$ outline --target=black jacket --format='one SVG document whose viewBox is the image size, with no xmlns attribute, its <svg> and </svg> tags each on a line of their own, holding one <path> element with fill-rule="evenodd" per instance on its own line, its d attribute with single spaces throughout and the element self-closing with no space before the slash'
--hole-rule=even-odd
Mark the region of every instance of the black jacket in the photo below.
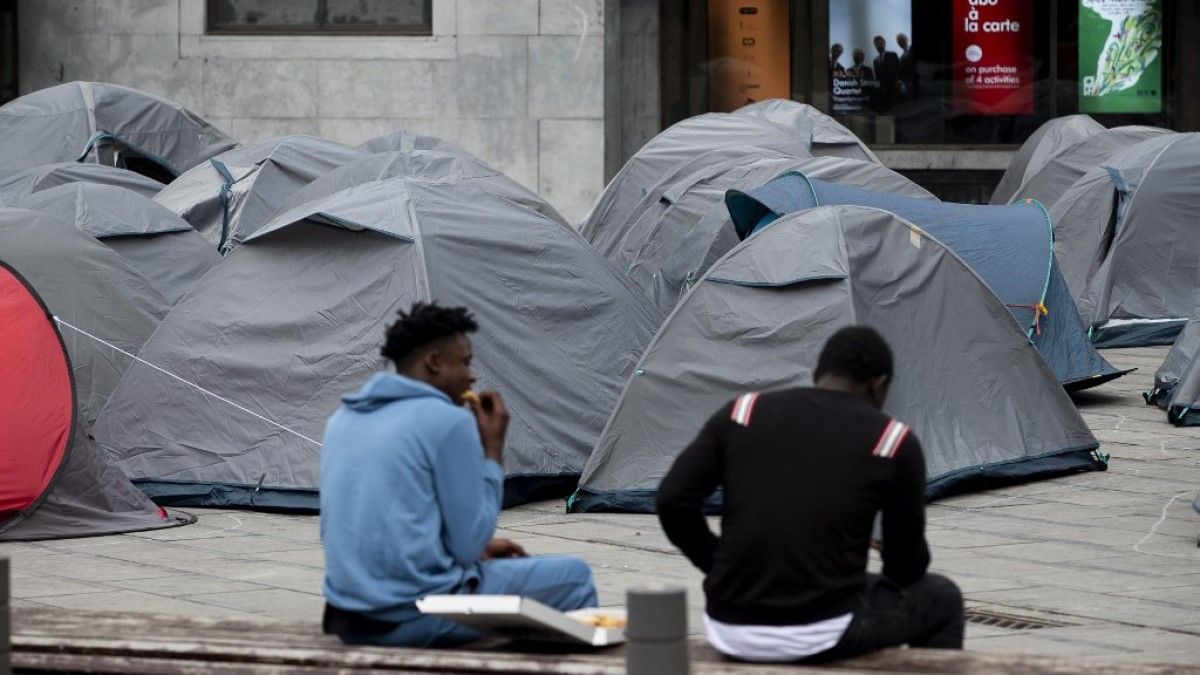
<svg viewBox="0 0 1200 675">
<path fill-rule="evenodd" d="M 903 587 L 923 577 L 930 558 L 924 535 L 925 464 L 920 444 L 906 426 L 882 414 L 859 397 L 829 390 L 798 388 L 763 394 L 746 394 L 718 410 L 678 458 L 660 485 L 657 497 L 658 516 L 669 539 L 706 575 L 707 613 L 716 620 L 734 624 L 789 625 L 810 623 L 849 612 L 855 595 L 864 587 L 870 538 L 876 512 L 883 511 L 884 575 Z M 724 488 L 720 538 L 711 533 L 701 511 L 703 502 L 717 487 Z"/>
</svg>

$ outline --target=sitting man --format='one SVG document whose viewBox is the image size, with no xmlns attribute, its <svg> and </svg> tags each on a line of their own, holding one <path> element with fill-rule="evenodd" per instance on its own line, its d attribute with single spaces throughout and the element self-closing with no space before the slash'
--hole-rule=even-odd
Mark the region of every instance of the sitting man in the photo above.
<svg viewBox="0 0 1200 675">
<path fill-rule="evenodd" d="M 503 484 L 502 455 L 509 414 L 497 392 L 467 395 L 474 380 L 470 334 L 478 327 L 466 308 L 446 308 L 418 302 L 387 329 L 382 355 L 394 363 L 397 373 L 378 372 L 356 393 L 343 397 L 343 406 L 329 420 L 324 437 L 320 479 L 321 535 L 327 561 L 323 589 L 327 601 L 324 628 L 349 643 L 407 646 L 449 646 L 481 637 L 474 629 L 417 611 L 414 601 L 431 594 L 512 594 L 525 596 L 564 611 L 595 606 L 597 599 L 589 567 L 582 560 L 568 557 L 527 557 L 522 547 L 508 540 L 492 538 L 501 506 Z M 457 404 L 465 398 L 471 411 Z"/>
<path fill-rule="evenodd" d="M 705 574 L 706 630 L 710 644 L 729 657 L 758 661 L 826 660 L 847 657 L 890 646 L 961 648 L 964 634 L 963 602 L 959 589 L 945 577 L 926 573 L 930 558 L 924 534 L 925 463 L 919 442 L 906 425 L 881 413 L 893 371 L 892 352 L 877 331 L 852 326 L 836 332 L 822 349 L 814 375 L 815 387 L 745 394 L 717 411 L 664 477 L 657 495 L 658 516 L 669 539 Z M 883 575 L 867 574 L 868 552 L 876 513 L 882 511 Z M 724 488 L 721 536 L 714 536 L 702 514 L 703 501 L 718 487 Z"/>
</svg>

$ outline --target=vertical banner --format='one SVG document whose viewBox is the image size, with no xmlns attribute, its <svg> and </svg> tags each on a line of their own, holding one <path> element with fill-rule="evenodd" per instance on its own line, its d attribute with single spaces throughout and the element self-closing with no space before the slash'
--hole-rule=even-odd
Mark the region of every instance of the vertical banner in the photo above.
<svg viewBox="0 0 1200 675">
<path fill-rule="evenodd" d="M 918 83 L 911 41 L 912 17 L 912 0 L 829 0 L 829 37 L 828 65 L 830 78 L 831 112 L 836 115 L 870 112 L 889 115 L 896 105 L 916 97 Z"/>
<path fill-rule="evenodd" d="M 708 60 L 706 64 L 708 78 L 708 111 L 729 112 L 748 104 L 772 98 L 791 98 L 789 0 L 708 0 Z"/>
<path fill-rule="evenodd" d="M 1034 113 L 1034 4 L 1035 0 L 953 0 L 953 111 L 960 114 L 991 115 L 1018 115 Z"/>
<path fill-rule="evenodd" d="M 1079 111 L 1085 113 L 1161 113 L 1162 106 L 1162 0 L 1080 0 L 1078 45 L 1080 82 Z"/>
</svg>

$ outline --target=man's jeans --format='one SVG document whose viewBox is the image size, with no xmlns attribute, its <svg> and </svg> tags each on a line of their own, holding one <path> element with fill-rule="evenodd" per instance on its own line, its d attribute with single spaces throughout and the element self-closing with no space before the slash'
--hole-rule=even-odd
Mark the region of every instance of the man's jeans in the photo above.
<svg viewBox="0 0 1200 675">
<path fill-rule="evenodd" d="M 880 649 L 907 644 L 912 647 L 962 649 L 964 634 L 964 607 L 961 592 L 951 580 L 936 574 L 928 574 L 912 585 L 901 588 L 881 576 L 871 574 L 853 610 L 853 617 L 842 638 L 833 648 L 811 657 L 805 661 L 821 662 L 852 657 Z"/>
<path fill-rule="evenodd" d="M 597 606 L 597 597 L 590 569 L 582 559 L 564 556 L 534 556 L 536 557 L 495 559 L 482 562 L 479 584 L 471 593 L 483 595 L 518 595 L 532 599 L 562 611 Z M 346 643 L 417 647 L 439 647 L 454 646 L 478 639 L 483 635 L 477 630 L 436 616 L 423 616 L 400 624 L 389 631 L 376 634 L 343 633 L 338 636 Z"/>
</svg>

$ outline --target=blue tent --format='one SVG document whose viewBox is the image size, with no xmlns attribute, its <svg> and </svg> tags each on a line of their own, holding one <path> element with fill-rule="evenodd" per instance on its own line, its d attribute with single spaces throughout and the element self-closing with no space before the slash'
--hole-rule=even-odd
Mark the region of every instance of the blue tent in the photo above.
<svg viewBox="0 0 1200 675">
<path fill-rule="evenodd" d="M 828 205 L 849 205 L 871 207 L 894 213 L 917 225 L 958 254 L 1008 307 L 1060 382 L 1071 391 L 1095 386 L 1125 374 L 1108 363 L 1092 346 L 1053 253 L 1053 231 L 1046 210 L 1036 202 L 997 206 L 956 204 L 899 196 L 811 179 L 798 172 L 789 172 L 759 188 L 745 192 L 729 191 L 725 197 L 737 234 L 743 239 L 787 213 Z"/>
</svg>

